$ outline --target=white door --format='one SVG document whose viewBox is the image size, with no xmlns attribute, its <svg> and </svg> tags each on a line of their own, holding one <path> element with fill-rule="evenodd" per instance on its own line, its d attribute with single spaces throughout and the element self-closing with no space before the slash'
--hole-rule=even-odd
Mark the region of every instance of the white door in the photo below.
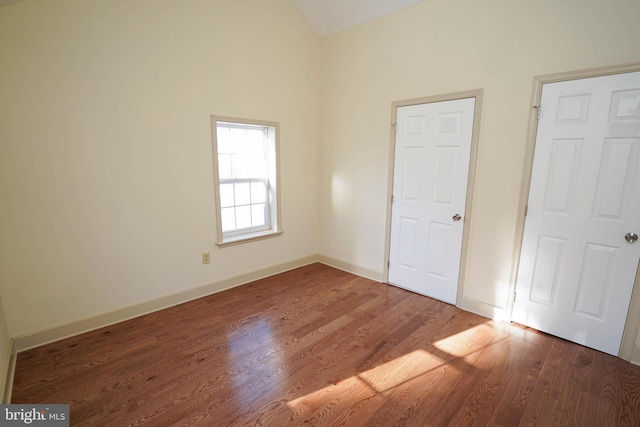
<svg viewBox="0 0 640 427">
<path fill-rule="evenodd" d="M 397 117 L 389 269 L 389 283 L 453 304 L 456 300 L 463 231 L 463 226 L 475 104 L 475 98 L 462 99 L 409 106 L 397 108 Z"/>
<path fill-rule="evenodd" d="M 513 314 L 514 321 L 613 355 L 618 354 L 640 256 L 640 242 L 634 242 L 635 235 L 640 233 L 640 72 L 560 82 L 543 85 L 541 105 L 530 190 Z"/>
</svg>

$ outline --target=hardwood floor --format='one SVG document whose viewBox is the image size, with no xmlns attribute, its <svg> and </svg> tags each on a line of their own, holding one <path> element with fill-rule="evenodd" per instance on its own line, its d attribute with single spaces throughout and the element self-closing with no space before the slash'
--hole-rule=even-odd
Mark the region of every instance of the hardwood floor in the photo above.
<svg viewBox="0 0 640 427">
<path fill-rule="evenodd" d="M 437 301 L 318 264 L 308 266 L 129 321 L 18 354 L 12 403 L 70 403 L 72 426 L 382 426 L 640 426 L 640 368 L 614 357 L 517 325 L 497 323 Z"/>
</svg>

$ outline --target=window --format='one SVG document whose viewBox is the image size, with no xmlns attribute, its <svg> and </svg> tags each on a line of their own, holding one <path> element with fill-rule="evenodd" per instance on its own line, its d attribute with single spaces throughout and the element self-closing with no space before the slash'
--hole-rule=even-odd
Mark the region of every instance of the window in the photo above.
<svg viewBox="0 0 640 427">
<path fill-rule="evenodd" d="M 217 210 L 218 244 L 220 246 L 269 237 L 281 234 L 279 218 L 278 173 L 278 139 L 279 123 L 265 122 L 212 116 L 214 164 L 214 170 Z"/>
</svg>

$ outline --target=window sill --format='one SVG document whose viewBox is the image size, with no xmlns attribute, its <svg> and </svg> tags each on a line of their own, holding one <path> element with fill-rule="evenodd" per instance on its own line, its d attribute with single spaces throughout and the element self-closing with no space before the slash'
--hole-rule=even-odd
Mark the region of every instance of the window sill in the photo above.
<svg viewBox="0 0 640 427">
<path fill-rule="evenodd" d="M 268 230 L 254 233 L 240 235 L 224 238 L 223 241 L 217 242 L 216 245 L 220 247 L 225 247 L 239 244 L 244 243 L 280 236 L 283 232 L 282 230 Z"/>
</svg>

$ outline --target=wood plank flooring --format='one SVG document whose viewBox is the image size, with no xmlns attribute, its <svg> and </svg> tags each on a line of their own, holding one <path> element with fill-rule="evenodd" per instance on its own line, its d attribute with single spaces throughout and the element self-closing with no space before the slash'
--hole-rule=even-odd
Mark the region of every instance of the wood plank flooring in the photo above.
<svg viewBox="0 0 640 427">
<path fill-rule="evenodd" d="M 73 426 L 421 426 L 640 426 L 640 366 L 521 326 L 497 323 L 437 301 L 318 264 L 314 264 L 175 307 L 18 354 L 11 403 L 70 403 Z"/>
</svg>

